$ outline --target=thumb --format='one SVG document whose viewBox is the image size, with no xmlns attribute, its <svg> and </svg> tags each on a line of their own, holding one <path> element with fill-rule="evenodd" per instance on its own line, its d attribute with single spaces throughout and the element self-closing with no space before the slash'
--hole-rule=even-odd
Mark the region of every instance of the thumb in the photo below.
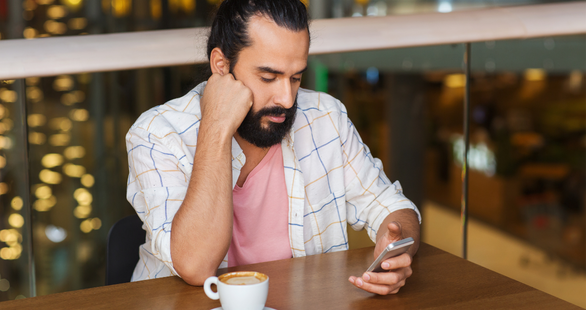
<svg viewBox="0 0 586 310">
<path fill-rule="evenodd" d="M 400 223 L 393 221 L 394 222 L 390 222 L 387 226 L 387 232 L 386 236 L 389 240 L 391 242 L 397 241 L 403 239 L 402 233 L 402 229 Z"/>
</svg>

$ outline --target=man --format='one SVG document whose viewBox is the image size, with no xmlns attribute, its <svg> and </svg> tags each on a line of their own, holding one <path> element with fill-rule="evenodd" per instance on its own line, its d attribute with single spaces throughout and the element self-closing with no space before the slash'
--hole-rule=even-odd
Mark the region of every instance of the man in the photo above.
<svg viewBox="0 0 586 310">
<path fill-rule="evenodd" d="M 127 139 L 130 172 L 127 197 L 143 221 L 147 234 L 146 243 L 140 248 L 140 260 L 133 274 L 133 281 L 176 274 L 192 285 L 202 285 L 206 278 L 215 274 L 218 267 L 223 267 L 317 254 L 348 249 L 346 224 L 357 230 L 366 229 L 375 243 L 374 258 L 391 242 L 407 237 L 417 240 L 408 253 L 385 261 L 381 266 L 389 272 L 366 273 L 360 277 L 350 276 L 349 281 L 360 289 L 379 294 L 397 293 L 411 274 L 410 262 L 419 245 L 419 214 L 416 207 L 404 197 L 399 183 L 391 183 L 384 174 L 380 160 L 372 158 L 349 119 L 344 106 L 331 96 L 298 88 L 306 67 L 310 42 L 306 7 L 299 0 L 226 0 L 219 7 L 208 42 L 208 54 L 212 76 L 184 96 L 145 112 L 130 129 Z"/>
</svg>

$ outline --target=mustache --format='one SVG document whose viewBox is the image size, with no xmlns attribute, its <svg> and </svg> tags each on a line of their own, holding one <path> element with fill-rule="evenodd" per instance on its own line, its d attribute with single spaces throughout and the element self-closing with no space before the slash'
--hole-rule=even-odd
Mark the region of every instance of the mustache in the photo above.
<svg viewBox="0 0 586 310">
<path fill-rule="evenodd" d="M 271 116 L 275 116 L 290 115 L 291 111 L 296 107 L 294 106 L 288 109 L 286 109 L 282 107 L 276 106 L 272 106 L 274 107 L 270 107 L 264 108 L 256 112 L 255 115 L 256 117 Z"/>
</svg>

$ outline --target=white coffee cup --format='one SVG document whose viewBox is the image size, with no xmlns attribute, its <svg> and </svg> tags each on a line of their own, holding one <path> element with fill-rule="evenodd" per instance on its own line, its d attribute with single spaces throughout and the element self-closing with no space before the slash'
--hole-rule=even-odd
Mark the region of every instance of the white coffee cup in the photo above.
<svg viewBox="0 0 586 310">
<path fill-rule="evenodd" d="M 262 310 L 264 308 L 268 294 L 269 282 L 268 276 L 262 273 L 245 271 L 240 271 L 223 274 L 218 277 L 209 277 L 204 283 L 203 287 L 205 292 L 208 297 L 214 300 L 220 300 L 223 310 Z M 211 287 L 212 283 L 217 285 L 217 292 L 212 291 Z"/>
</svg>

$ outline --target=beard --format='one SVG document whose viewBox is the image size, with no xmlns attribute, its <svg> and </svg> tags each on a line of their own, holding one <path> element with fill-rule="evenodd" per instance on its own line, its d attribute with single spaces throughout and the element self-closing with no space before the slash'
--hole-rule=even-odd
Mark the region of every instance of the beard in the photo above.
<svg viewBox="0 0 586 310">
<path fill-rule="evenodd" d="M 246 141 L 260 148 L 267 148 L 281 142 L 290 129 L 291 129 L 294 122 L 297 108 L 297 95 L 294 104 L 291 108 L 287 109 L 277 106 L 262 109 L 256 112 L 250 110 L 237 130 L 238 134 Z M 263 127 L 261 121 L 263 116 L 281 116 L 285 114 L 285 121 L 278 123 L 268 122 L 268 126 Z"/>
</svg>

